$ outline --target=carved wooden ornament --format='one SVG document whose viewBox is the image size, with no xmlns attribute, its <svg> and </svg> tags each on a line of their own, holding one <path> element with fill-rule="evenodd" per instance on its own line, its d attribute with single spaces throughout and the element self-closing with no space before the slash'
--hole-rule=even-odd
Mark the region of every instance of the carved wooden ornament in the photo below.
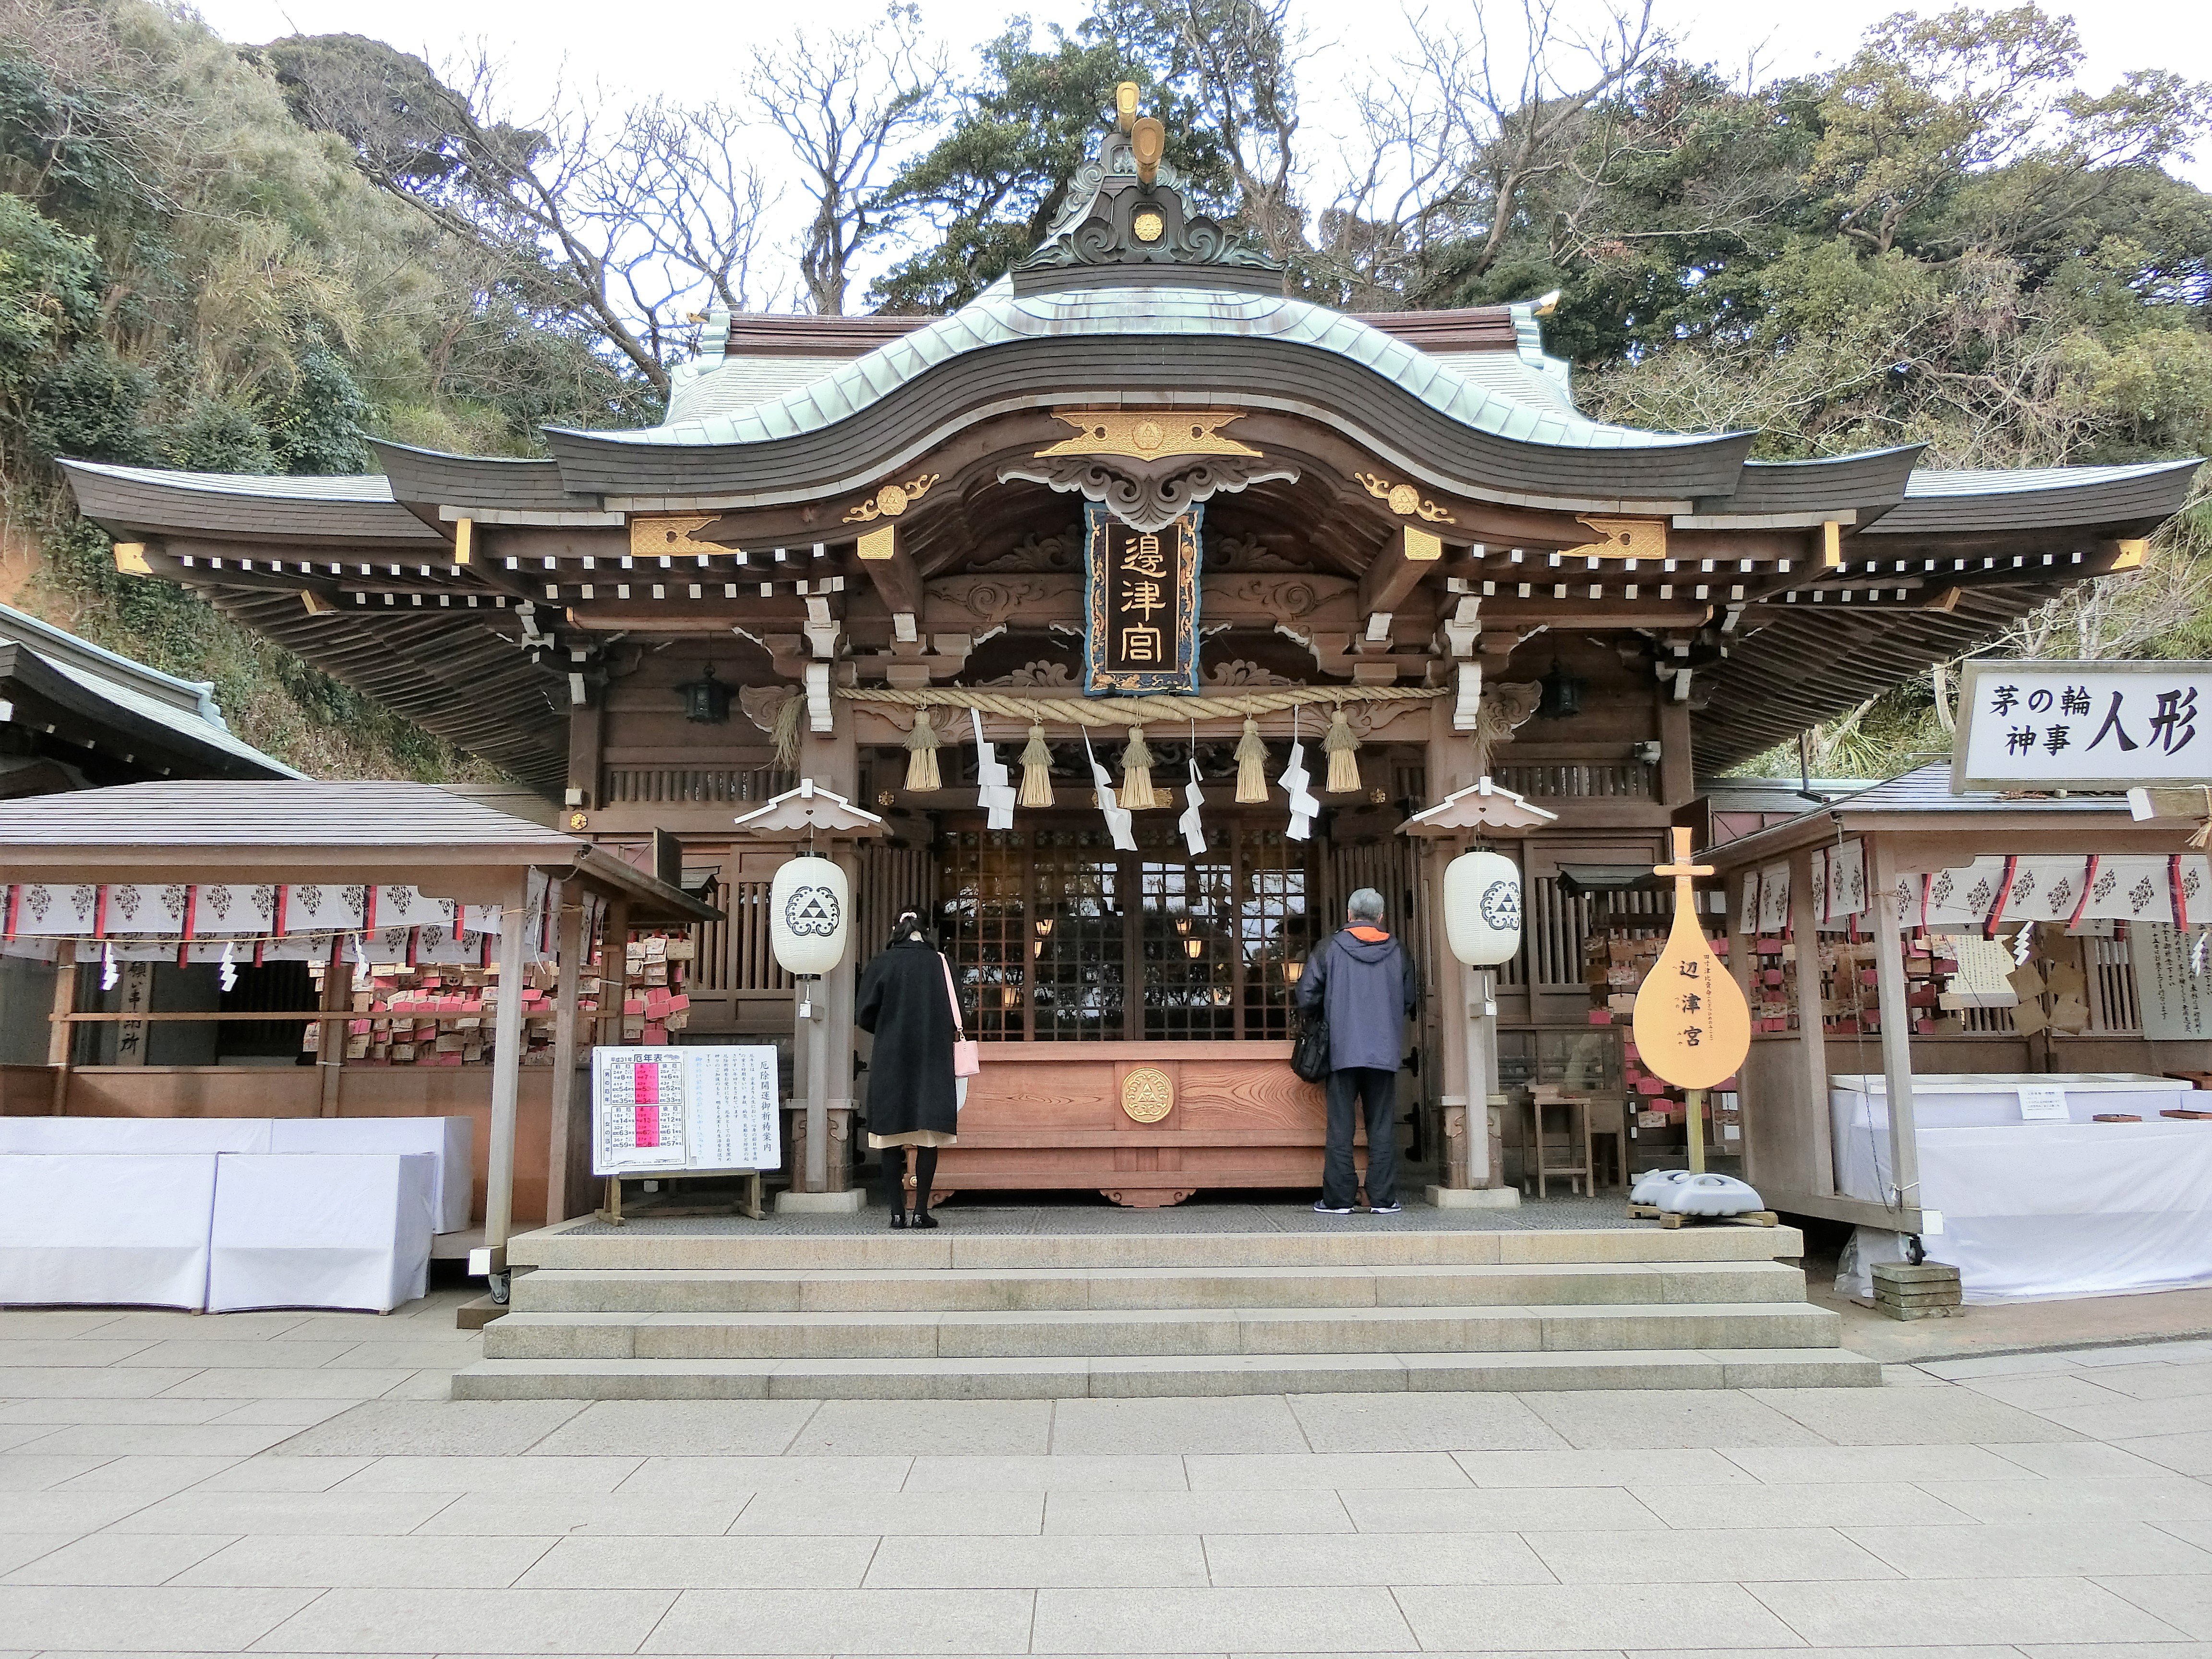
<svg viewBox="0 0 2212 1659">
<path fill-rule="evenodd" d="M 1674 915 L 1668 942 L 1638 992 L 1631 1018 L 1639 1060 L 1649 1072 L 1680 1088 L 1709 1090 L 1736 1073 L 1748 1052 L 1750 1030 L 1748 1008 L 1740 987 L 1717 960 L 1697 917 L 1692 877 L 1711 873 L 1711 866 L 1693 866 L 1689 860 L 1690 830 L 1675 829 L 1674 862 L 1656 866 L 1654 872 L 1675 878 Z"/>
</svg>

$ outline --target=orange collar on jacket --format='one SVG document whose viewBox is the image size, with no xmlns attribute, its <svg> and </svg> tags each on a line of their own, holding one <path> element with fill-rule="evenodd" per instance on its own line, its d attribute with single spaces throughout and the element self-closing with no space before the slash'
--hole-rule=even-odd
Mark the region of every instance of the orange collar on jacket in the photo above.
<svg viewBox="0 0 2212 1659">
<path fill-rule="evenodd" d="M 1356 939 L 1366 943 L 1380 943 L 1388 941 L 1390 936 L 1386 931 L 1367 925 L 1350 926 L 1346 930 Z"/>
</svg>

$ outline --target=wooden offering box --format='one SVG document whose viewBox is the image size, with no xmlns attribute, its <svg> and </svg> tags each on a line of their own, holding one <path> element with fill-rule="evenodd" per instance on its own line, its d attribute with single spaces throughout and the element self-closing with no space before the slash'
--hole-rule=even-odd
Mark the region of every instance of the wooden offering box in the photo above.
<svg viewBox="0 0 2212 1659">
<path fill-rule="evenodd" d="M 1325 1132 L 1324 1091 L 1291 1073 L 1289 1042 L 1108 1042 L 988 1044 L 958 1123 L 959 1141 L 939 1158 L 936 1190 L 1096 1188 L 1120 1205 L 1152 1208 L 1177 1202 L 1202 1188 L 1315 1188 L 1320 1184 Z"/>
</svg>

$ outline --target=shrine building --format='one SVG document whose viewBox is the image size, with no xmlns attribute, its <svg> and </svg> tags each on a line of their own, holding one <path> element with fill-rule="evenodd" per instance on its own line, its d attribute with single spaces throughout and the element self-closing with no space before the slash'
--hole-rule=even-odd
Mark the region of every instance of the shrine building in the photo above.
<svg viewBox="0 0 2212 1659">
<path fill-rule="evenodd" d="M 1412 1153 L 1449 1190 L 1501 1188 L 1527 1148 L 1517 1119 L 1468 1103 L 1624 1066 L 1584 958 L 1594 918 L 1659 915 L 1661 894 L 1608 887 L 1605 872 L 1656 864 L 1708 779 L 2000 634 L 2069 588 L 2141 565 L 2147 538 L 2183 504 L 2197 462 L 2009 471 L 1930 471 L 1914 446 L 1810 461 L 1757 462 L 1752 432 L 1676 434 L 1604 424 L 1578 410 L 1568 365 L 1546 350 L 1547 302 L 1355 317 L 1287 295 L 1285 270 L 1188 204 L 1173 167 L 1108 129 L 1042 246 L 971 302 L 945 318 L 712 315 L 656 426 L 546 432 L 544 459 L 487 459 L 376 443 L 376 475 L 270 478 L 64 462 L 81 509 L 114 537 L 121 569 L 188 586 L 243 624 L 557 803 L 560 828 L 712 890 L 725 919 L 696 927 L 684 1042 L 775 1041 L 795 1050 L 791 1099 L 818 1106 L 790 1163 L 799 1188 L 848 1188 L 867 1085 L 850 1028 L 854 975 L 908 904 L 939 929 L 986 1062 L 937 1179 L 941 1191 L 1088 1189 L 1148 1207 L 1211 1189 L 1318 1184 L 1319 1095 L 1286 1066 L 1296 977 L 1355 889 L 1377 888 L 1426 986 L 1403 1089 Z M 811 839 L 851 872 L 854 946 L 824 986 L 821 1059 L 793 1037 L 793 986 L 771 957 L 766 896 L 775 868 Z M 1444 860 L 1478 842 L 1512 857 L 1526 882 L 1522 948 L 1492 977 L 1461 969 L 1436 914 Z M 549 1219 L 589 1205 L 574 1170 Z"/>
</svg>

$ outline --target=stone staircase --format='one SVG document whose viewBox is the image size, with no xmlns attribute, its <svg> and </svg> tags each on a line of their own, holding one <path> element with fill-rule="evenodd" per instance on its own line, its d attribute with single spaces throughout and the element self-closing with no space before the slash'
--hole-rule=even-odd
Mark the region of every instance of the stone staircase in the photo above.
<svg viewBox="0 0 2212 1659">
<path fill-rule="evenodd" d="M 1839 1320 L 1804 1301 L 1801 1235 L 1790 1228 L 1389 1229 L 1352 1221 L 1336 1231 L 1028 1234 L 962 1230 L 964 1213 L 932 1233 L 608 1231 L 574 1222 L 517 1238 L 512 1307 L 485 1328 L 485 1358 L 456 1374 L 456 1399 L 1024 1398 L 1328 1392 L 1875 1385 L 1880 1366 L 1839 1347 Z"/>
</svg>

